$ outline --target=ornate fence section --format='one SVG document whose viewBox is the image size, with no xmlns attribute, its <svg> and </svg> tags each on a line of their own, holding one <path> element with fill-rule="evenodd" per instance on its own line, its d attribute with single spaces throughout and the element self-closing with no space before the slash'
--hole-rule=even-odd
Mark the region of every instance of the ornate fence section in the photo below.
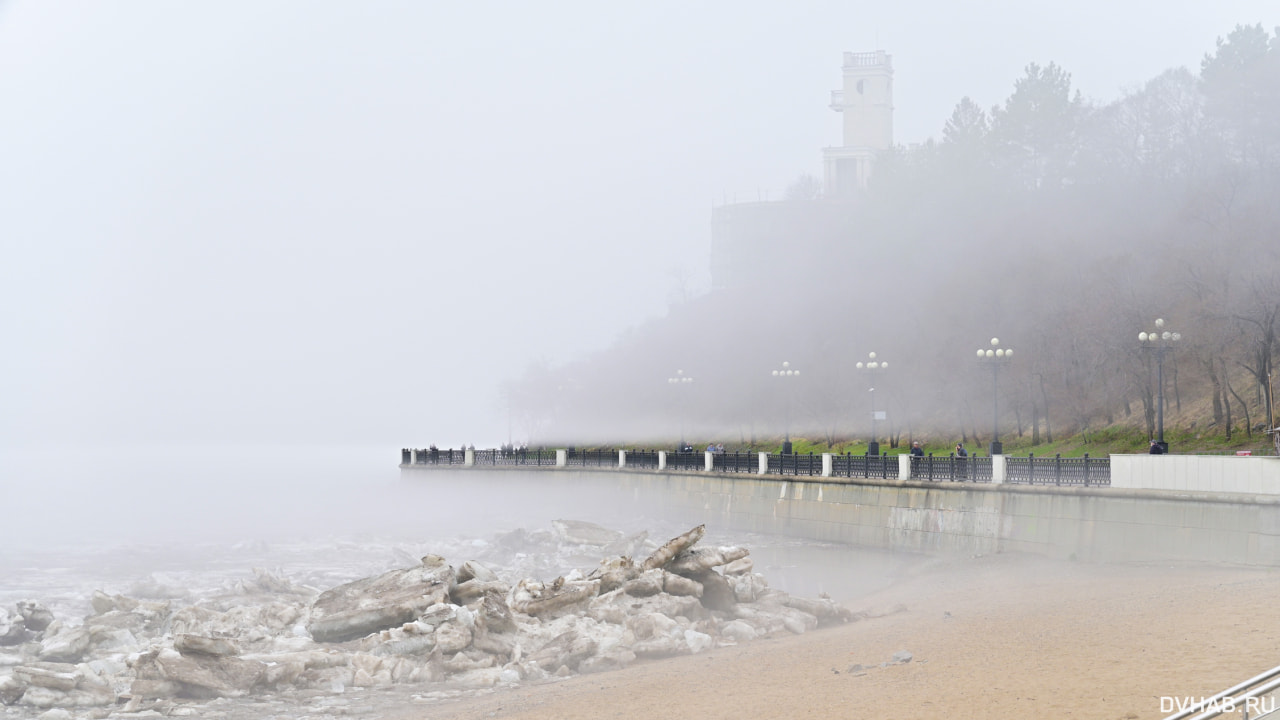
<svg viewBox="0 0 1280 720">
<path fill-rule="evenodd" d="M 916 480 L 935 481 L 952 481 L 991 482 L 993 477 L 992 461 L 990 457 L 983 458 L 969 456 L 960 458 L 954 454 L 946 456 L 935 456 L 931 454 L 926 456 L 911 457 L 911 478 Z"/>
<path fill-rule="evenodd" d="M 676 470 L 705 470 L 705 454 L 698 452 L 693 452 L 689 453 L 668 453 L 666 456 L 666 468 Z"/>
<path fill-rule="evenodd" d="M 746 452 L 720 453 L 637 451 L 625 451 L 626 468 L 694 472 L 710 470 L 721 473 L 765 474 L 796 477 L 899 480 L 993 483 L 997 480 L 996 459 L 991 457 L 921 456 L 886 455 L 788 454 Z M 402 449 L 401 465 L 556 466 L 562 463 L 570 467 L 619 468 L 620 451 L 608 449 L 586 450 L 529 450 L 525 449 L 441 450 L 432 448 L 424 450 Z M 1026 457 L 1000 456 L 1003 483 L 1066 486 L 1109 486 L 1111 482 L 1110 458 L 1063 458 L 1059 456 L 1041 459 L 1032 455 Z"/>
<path fill-rule="evenodd" d="M 966 479 L 973 482 L 984 482 L 989 483 L 993 481 L 993 463 L 991 457 L 978 457 L 970 456 L 967 460 L 967 464 L 966 469 L 969 477 L 961 479 Z"/>
<path fill-rule="evenodd" d="M 732 453 L 712 453 L 713 471 L 720 472 L 745 473 L 757 473 L 759 468 L 758 454 L 749 452 L 745 453 L 736 452 Z"/>
<path fill-rule="evenodd" d="M 768 454 L 768 473 L 795 476 L 823 476 L 823 465 L 822 456 L 810 453 L 806 455 L 796 454 Z"/>
<path fill-rule="evenodd" d="M 617 450 L 568 450 L 567 455 L 567 465 L 571 466 L 594 467 L 617 467 L 619 456 Z"/>
<path fill-rule="evenodd" d="M 1051 458 L 1036 458 L 1033 454 L 1026 457 L 1006 457 L 1006 482 L 1011 483 L 1068 486 L 1110 486 L 1110 459 L 1091 458 L 1086 454 L 1083 458 L 1063 458 L 1059 455 Z"/>
<path fill-rule="evenodd" d="M 642 451 L 626 451 L 626 467 L 631 468 L 655 469 L 659 468 L 658 452 L 650 450 Z"/>
<path fill-rule="evenodd" d="M 416 464 L 423 465 L 465 465 L 465 450 L 461 449 L 456 450 L 452 449 L 442 450 L 432 448 L 416 451 Z M 411 454 L 415 451 L 405 450 L 402 454 L 402 462 L 409 465 Z"/>
<path fill-rule="evenodd" d="M 838 477 L 871 479 L 870 478 L 888 479 L 897 477 L 899 470 L 898 456 L 880 455 L 839 455 L 833 457 L 833 464 L 832 475 Z"/>
<path fill-rule="evenodd" d="M 475 465 L 513 465 L 556 466 L 556 452 L 552 450 L 502 450 L 495 449 L 491 450 L 474 450 Z"/>
</svg>

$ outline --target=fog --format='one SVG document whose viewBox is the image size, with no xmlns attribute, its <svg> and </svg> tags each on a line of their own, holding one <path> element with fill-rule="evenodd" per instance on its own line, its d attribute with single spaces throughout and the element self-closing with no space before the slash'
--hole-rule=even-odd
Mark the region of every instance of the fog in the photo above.
<svg viewBox="0 0 1280 720">
<path fill-rule="evenodd" d="M 518 444 L 671 444 L 678 436 L 740 444 L 789 432 L 832 440 L 862 433 L 869 382 L 852 365 L 874 349 L 896 372 L 875 383 L 892 433 L 984 439 L 991 386 L 973 351 L 996 334 L 1028 360 L 1008 374 L 1006 421 L 1077 429 L 1122 410 L 1151 417 L 1150 364 L 1130 342 L 1154 317 L 1167 316 L 1198 343 L 1179 366 L 1188 397 L 1211 387 L 1215 404 L 1260 406 L 1248 373 L 1269 361 L 1276 336 L 1250 330 L 1277 321 L 1280 170 L 1279 81 L 1201 78 L 1201 63 L 1237 25 L 1280 26 L 1275 0 L 1163 3 L 712 2 L 708 3 L 174 2 L 0 1 L 0 605 L 39 596 L 69 620 L 94 588 L 118 592 L 163 567 L 219 566 L 195 595 L 264 564 L 283 570 L 354 561 L 326 577 L 334 583 L 403 565 L 454 540 L 573 518 L 657 536 L 684 530 L 679 520 L 597 489 L 554 492 L 516 472 L 483 484 L 448 471 L 405 482 L 397 469 L 400 447 Z M 878 51 L 893 55 L 893 148 L 877 158 L 872 182 L 849 199 L 823 196 L 823 148 L 841 145 L 842 117 L 828 109 L 847 53 Z M 708 541 L 745 543 L 776 588 L 852 598 L 876 591 L 932 561 L 917 557 L 709 530 Z M 759 246 L 713 248 L 714 217 L 755 203 L 782 218 Z M 1033 67 L 1068 74 L 1050 98 L 1013 99 Z M 1057 102 L 1075 124 L 1059 133 L 1012 121 Z M 962 152 L 975 126 L 1002 142 L 991 163 Z M 803 373 L 793 385 L 770 382 L 784 360 Z M 696 379 L 687 394 L 666 382 L 679 370 Z M 726 282 L 726 257 L 746 274 Z"/>
<path fill-rule="evenodd" d="M 1031 62 L 1010 79 L 1007 97 L 986 107 L 968 93 L 958 98 L 936 139 L 888 146 L 869 163 L 857 157 L 887 134 L 884 108 L 903 72 L 882 53 L 846 54 L 843 83 L 844 145 L 828 151 L 824 180 L 802 174 L 781 197 L 722 203 L 712 210 L 711 293 L 682 297 L 664 316 L 639 324 L 607 348 L 566 363 L 534 363 L 504 388 L 520 424 L 535 445 L 646 444 L 671 447 L 679 435 L 751 450 L 794 434 L 824 449 L 867 440 L 871 403 L 888 416 L 878 435 L 895 447 L 921 438 L 945 454 L 956 440 L 981 445 L 993 439 L 996 412 L 1005 431 L 1038 444 L 1114 428 L 1156 435 L 1157 379 L 1164 376 L 1172 429 L 1201 436 L 1266 440 L 1261 431 L 1276 424 L 1272 368 L 1280 351 L 1280 207 L 1280 29 L 1242 23 L 1216 39 L 1192 67 L 1169 66 L 1114 98 L 1095 97 L 1064 64 Z M 1162 325 L 1171 354 L 1137 342 Z"/>
<path fill-rule="evenodd" d="M 670 442 L 683 413 L 701 436 L 775 434 L 789 394 L 758 380 L 789 359 L 814 382 L 796 389 L 797 430 L 851 432 L 863 391 L 847 368 L 867 351 L 937 361 L 898 383 L 923 389 L 893 415 L 929 419 L 949 363 L 1031 306 L 1014 291 L 1038 280 L 1009 263 L 1024 235 L 1006 232 L 1001 244 L 982 245 L 984 228 L 1040 228 L 1057 216 L 1086 217 L 1070 205 L 1020 205 L 1021 217 L 983 214 L 960 234 L 951 232 L 964 198 L 941 195 L 911 172 L 964 97 L 983 110 L 1004 105 L 1030 63 L 1058 63 L 1090 108 L 1111 108 L 1172 68 L 1197 69 L 1237 23 L 1279 23 L 1273 3 L 1241 0 L 1168 10 L 1167 4 L 949 4 L 751 3 L 521 6 L 492 4 L 284 2 L 175 3 L 6 2 L 0 5 L 0 211 L 5 262 L 0 267 L 0 436 L 4 542 L 250 537 L 413 527 L 416 508 L 450 509 L 423 522 L 425 532 L 460 530 L 443 522 L 459 515 L 439 488 L 404 487 L 395 474 L 399 448 L 512 442 Z M 754 256 L 780 280 L 712 290 L 712 219 L 715 209 L 793 197 L 804 176 L 822 177 L 822 148 L 840 144 L 841 118 L 826 106 L 841 81 L 842 53 L 879 50 L 894 56 L 894 143 L 866 194 L 850 206 L 860 227 L 856 243 L 818 222 L 792 244 Z M 568 514 L 606 514 L 599 505 L 533 511 L 517 502 L 463 513 L 489 527 Z M 684 367 L 699 378 L 694 395 L 676 400 L 664 380 Z M 981 391 L 969 389 L 960 408 L 984 407 Z M 1063 294 L 1040 298 L 1052 323 Z M 947 298 L 938 287 L 984 290 Z M 1117 280 L 1102 274 L 1082 294 Z M 1160 307 L 1145 298 L 1134 319 Z"/>
<path fill-rule="evenodd" d="M 1001 102 L 1027 62 L 1059 62 L 1087 95 L 1108 99 L 1172 66 L 1194 66 L 1235 23 L 1276 24 L 1274 5 L 1257 0 L 1178 8 L 1156 3 L 1057 6 L 804 3 L 799 5 L 662 3 L 624 9 L 576 2 L 534 7 L 397 3 L 173 3 L 5 2 L 0 8 L 0 204 L 6 260 L 0 274 L 6 352 L 0 355 L 0 437 L 5 445 L 138 444 L 495 444 L 509 438 L 500 385 L 535 362 L 565 363 L 610 346 L 629 329 L 665 314 L 674 299 L 707 291 L 710 209 L 726 202 L 779 198 L 800 174 L 821 175 L 820 147 L 839 144 L 839 116 L 825 107 L 838 84 L 841 52 L 884 49 L 895 56 L 895 141 L 914 144 L 937 134 L 957 99 L 970 94 L 983 108 Z"/>
<path fill-rule="evenodd" d="M 547 532 L 555 519 L 586 520 L 659 543 L 705 521 L 698 512 L 642 501 L 606 482 L 549 482 L 545 471 L 456 472 L 429 470 L 404 479 L 381 447 L 109 446 L 56 455 L 42 449 L 0 449 L 0 470 L 7 479 L 4 495 L 6 516 L 0 532 L 0 607 L 28 597 L 41 600 L 69 619 L 85 613 L 91 592 L 144 592 L 138 587 L 177 586 L 193 598 L 250 575 L 253 568 L 267 568 L 286 577 L 328 577 L 330 585 L 409 565 L 426 553 L 441 554 L 455 566 L 488 549 L 497 536 L 518 529 Z M 811 596 L 823 592 L 852 599 L 879 590 L 930 563 L 923 555 L 874 549 L 853 550 L 836 544 L 761 535 L 712 525 L 705 544 L 740 544 L 749 548 L 756 566 L 776 588 Z M 590 571 L 591 567 L 564 566 L 557 572 Z M 557 558 L 537 558 L 553 568 Z"/>
</svg>

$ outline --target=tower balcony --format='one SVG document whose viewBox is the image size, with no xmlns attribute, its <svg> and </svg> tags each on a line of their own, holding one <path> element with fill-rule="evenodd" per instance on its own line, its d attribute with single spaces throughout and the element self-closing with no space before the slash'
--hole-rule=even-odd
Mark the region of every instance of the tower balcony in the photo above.
<svg viewBox="0 0 1280 720">
<path fill-rule="evenodd" d="M 875 51 L 873 52 L 845 52 L 843 55 L 843 68 L 847 69 L 860 68 L 866 68 L 878 66 L 883 66 L 888 69 L 891 69 L 891 56 L 883 51 Z"/>
</svg>

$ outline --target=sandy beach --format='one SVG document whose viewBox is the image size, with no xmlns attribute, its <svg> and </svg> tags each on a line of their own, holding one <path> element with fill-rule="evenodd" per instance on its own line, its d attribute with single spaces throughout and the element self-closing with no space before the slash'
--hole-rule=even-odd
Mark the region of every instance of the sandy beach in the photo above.
<svg viewBox="0 0 1280 720">
<path fill-rule="evenodd" d="M 1156 564 L 1087 564 L 1012 555 L 928 561 L 890 587 L 861 598 L 836 598 L 868 616 L 850 624 L 797 636 L 788 634 L 690 656 L 645 662 L 623 670 L 497 691 L 491 694 L 411 709 L 390 716 L 399 720 L 509 718 L 527 719 L 650 718 L 654 716 L 714 718 L 984 718 L 992 720 L 1054 717 L 1129 720 L 1165 717 L 1161 696 L 1205 696 L 1280 664 L 1280 634 L 1266 621 L 1268 600 L 1280 592 L 1280 571 L 1265 568 Z M 900 650 L 912 653 L 910 663 L 890 663 Z"/>
</svg>

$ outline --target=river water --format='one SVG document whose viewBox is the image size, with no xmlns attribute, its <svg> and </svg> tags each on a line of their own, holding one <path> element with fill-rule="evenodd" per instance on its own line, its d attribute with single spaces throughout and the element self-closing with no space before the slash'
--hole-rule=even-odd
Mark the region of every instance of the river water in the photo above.
<svg viewBox="0 0 1280 720">
<path fill-rule="evenodd" d="M 0 607 L 12 608 L 19 599 L 38 599 L 67 624 L 77 625 L 88 612 L 92 591 L 195 602 L 252 577 L 256 567 L 320 591 L 355 579 L 415 565 L 425 553 L 439 554 L 455 565 L 482 554 L 497 535 L 519 528 L 545 529 L 557 518 L 589 521 L 629 533 L 646 532 L 657 542 L 689 529 L 626 504 L 607 492 L 552 492 L 515 474 L 500 488 L 468 482 L 466 471 L 433 473 L 411 480 L 400 479 L 398 448 L 296 447 L 119 447 L 1 450 Z M 843 602 L 883 589 L 925 561 L 919 556 L 777 537 L 735 533 L 712 526 L 702 544 L 738 544 L 750 548 L 757 569 L 777 588 L 810 598 L 823 591 Z M 539 566 L 550 576 L 573 569 L 564 558 Z M 10 707 L 0 717 L 27 717 Z"/>
</svg>

